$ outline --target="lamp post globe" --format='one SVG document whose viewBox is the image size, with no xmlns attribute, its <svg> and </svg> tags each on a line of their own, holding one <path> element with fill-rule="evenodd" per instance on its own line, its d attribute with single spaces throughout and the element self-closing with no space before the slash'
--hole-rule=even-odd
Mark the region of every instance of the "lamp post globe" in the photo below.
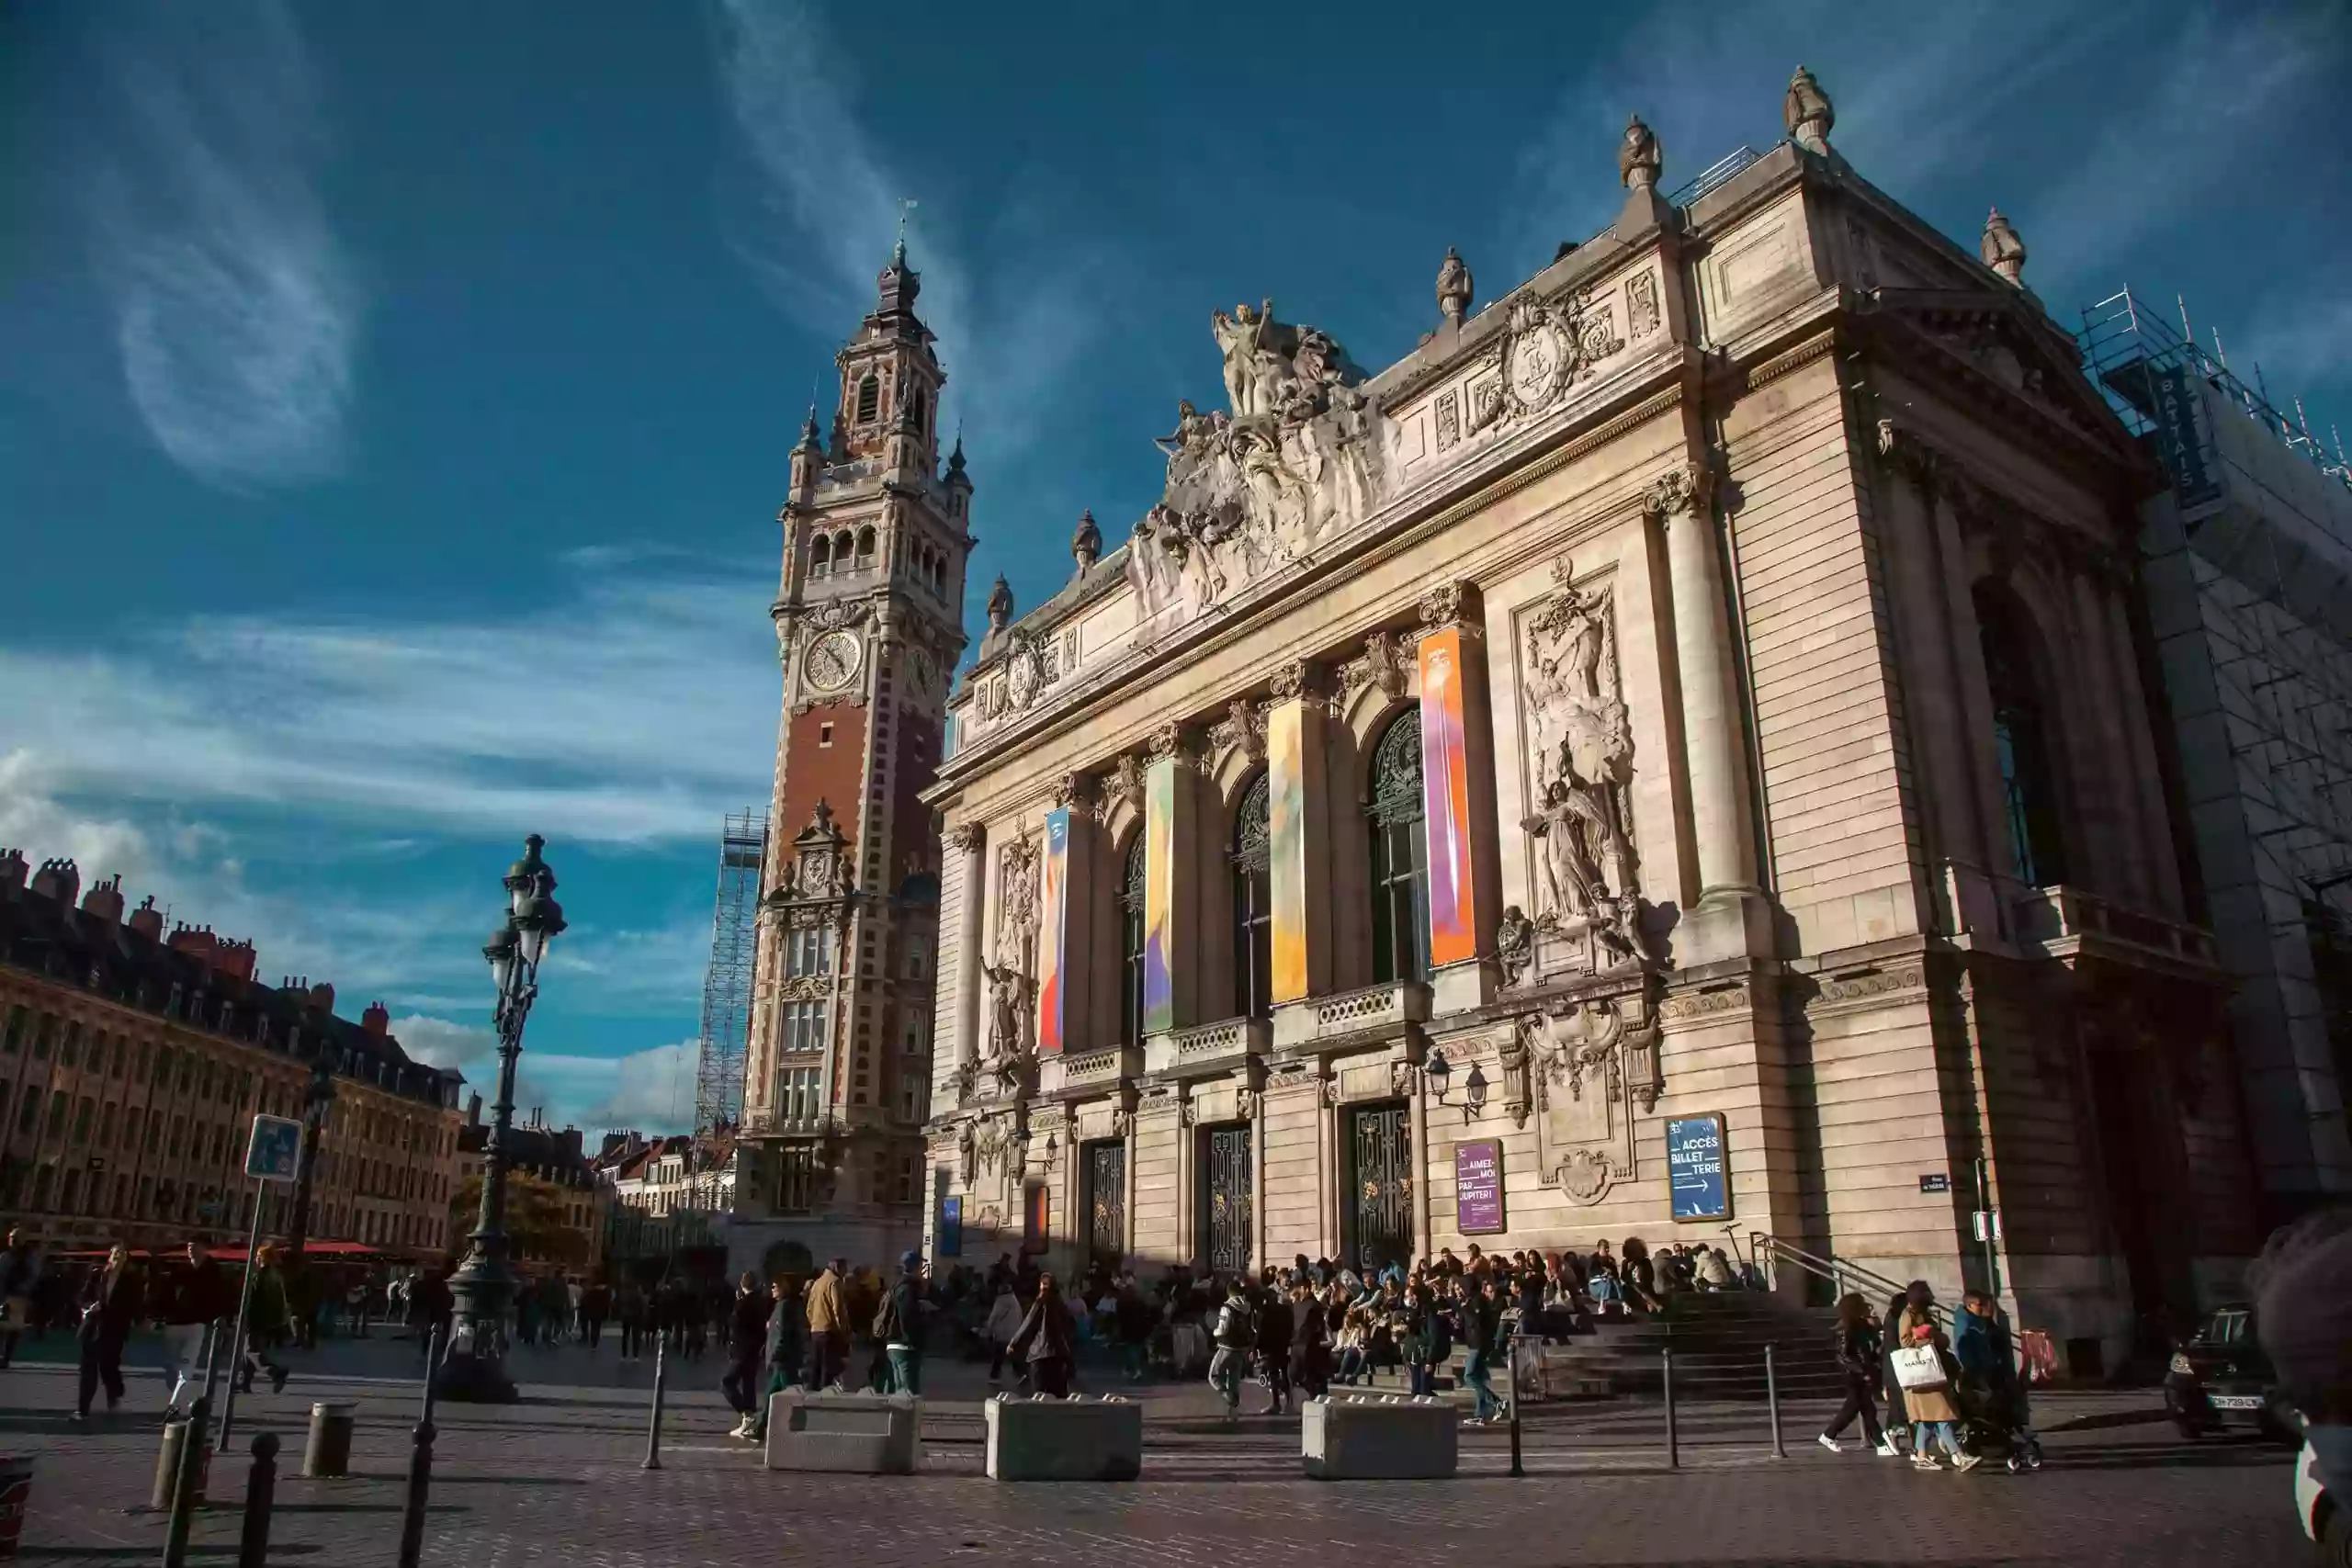
<svg viewBox="0 0 2352 1568">
<path fill-rule="evenodd" d="M 544 840 L 534 833 L 502 880 L 508 896 L 509 914 L 482 948 L 495 988 L 494 1020 L 499 1043 L 500 1068 L 491 1125 L 484 1143 L 480 1205 L 466 1257 L 449 1282 L 454 1303 L 451 1345 L 434 1379 L 438 1397 L 460 1402 L 507 1403 L 516 1399 L 516 1390 L 503 1365 L 506 1322 L 515 1283 L 504 1226 L 507 1176 L 516 1067 L 528 1013 L 537 995 L 537 975 L 548 942 L 566 928 L 560 906 L 553 897 L 556 877 L 542 857 Z"/>
</svg>

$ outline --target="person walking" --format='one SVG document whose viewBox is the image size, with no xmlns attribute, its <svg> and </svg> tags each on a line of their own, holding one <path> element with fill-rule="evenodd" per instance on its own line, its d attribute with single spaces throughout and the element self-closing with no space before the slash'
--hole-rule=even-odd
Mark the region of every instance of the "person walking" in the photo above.
<svg viewBox="0 0 2352 1568">
<path fill-rule="evenodd" d="M 236 1372 L 242 1391 L 252 1392 L 255 1372 L 268 1376 L 273 1393 L 281 1393 L 289 1374 L 288 1369 L 268 1359 L 267 1349 L 288 1332 L 288 1297 L 284 1279 L 274 1247 L 266 1243 L 247 1266 L 254 1271 L 246 1304 L 246 1334 Z"/>
<path fill-rule="evenodd" d="M 647 1305 L 643 1291 L 635 1280 L 625 1278 L 617 1293 L 617 1311 L 621 1325 L 621 1360 L 633 1362 L 642 1355 L 647 1325 Z"/>
<path fill-rule="evenodd" d="M 1075 1325 L 1051 1272 L 1038 1273 L 1036 1296 L 1009 1348 L 1017 1360 L 1025 1362 L 1034 1392 L 1056 1398 L 1068 1397 L 1075 1351 Z"/>
<path fill-rule="evenodd" d="M 1148 1360 L 1151 1337 L 1157 1317 L 1134 1274 L 1126 1274 L 1120 1280 L 1114 1308 L 1115 1329 L 1126 1382 L 1142 1382 Z"/>
<path fill-rule="evenodd" d="M 1881 1329 L 1865 1297 L 1850 1292 L 1838 1302 L 1834 1339 L 1837 1359 L 1845 1388 L 1845 1402 L 1816 1440 L 1832 1452 L 1841 1451 L 1838 1438 L 1859 1415 L 1866 1444 L 1883 1457 L 1896 1457 L 1899 1451 L 1880 1426 L 1875 1393 L 1881 1376 L 1882 1358 Z"/>
<path fill-rule="evenodd" d="M 1914 1436 L 1912 1461 L 1916 1468 L 1931 1471 L 1942 1468 L 1930 1449 L 1931 1435 L 1951 1457 L 1954 1472 L 1964 1472 L 1976 1467 L 1977 1458 L 1961 1452 L 1954 1427 L 1960 1416 L 1953 1403 L 1948 1374 L 1941 1381 L 1922 1384 L 1916 1379 L 1903 1387 L 1903 1398 Z M 1932 1291 L 1924 1280 L 1915 1280 L 1906 1288 L 1905 1303 L 1898 1319 L 1898 1354 L 1929 1348 L 1947 1374 L 1950 1365 L 1950 1342 L 1934 1320 Z"/>
<path fill-rule="evenodd" d="M 922 1279 L 922 1260 L 921 1251 L 910 1249 L 901 1255 L 899 1274 L 884 1296 L 873 1325 L 873 1337 L 887 1357 L 889 1393 L 920 1396 L 922 1351 L 922 1314 L 926 1307 Z"/>
<path fill-rule="evenodd" d="M 1284 1415 L 1290 1390 L 1290 1354 L 1293 1320 L 1288 1303 L 1280 1295 L 1271 1269 L 1252 1299 L 1256 1371 L 1270 1398 L 1262 1416 Z"/>
<path fill-rule="evenodd" d="M 420 1349 L 430 1357 L 436 1337 L 444 1355 L 447 1352 L 454 1310 L 454 1296 L 447 1281 L 446 1270 L 421 1271 L 411 1284 L 412 1309 L 417 1325 Z"/>
<path fill-rule="evenodd" d="M 813 1393 L 834 1387 L 846 1367 L 850 1337 L 842 1280 L 847 1271 L 846 1258 L 832 1258 L 808 1287 L 806 1302 L 809 1360 L 806 1385 Z"/>
<path fill-rule="evenodd" d="M 750 1441 L 763 1443 L 767 1435 L 769 1408 L 774 1395 L 793 1385 L 800 1375 L 805 1362 L 807 1333 L 803 1297 L 797 1280 L 789 1275 L 778 1276 L 774 1288 L 775 1303 L 766 1325 L 767 1380 L 748 1435 Z"/>
<path fill-rule="evenodd" d="M 1014 1334 L 1018 1332 L 1024 1314 L 1011 1272 L 1007 1270 L 998 1280 L 995 1295 L 982 1327 L 990 1353 L 989 1382 L 992 1387 L 998 1383 L 1005 1364 L 1007 1350 Z"/>
<path fill-rule="evenodd" d="M 613 1309 L 613 1292 L 609 1285 L 600 1279 L 584 1286 L 581 1297 L 581 1330 L 586 1348 L 592 1352 L 599 1348 L 602 1329 Z"/>
<path fill-rule="evenodd" d="M 96 1392 L 103 1380 L 109 1414 L 118 1406 L 125 1389 L 120 1367 L 123 1349 L 141 1306 L 140 1280 L 131 1265 L 126 1246 L 117 1243 L 85 1285 L 79 1301 L 80 1316 L 77 1330 L 80 1360 L 76 1420 L 87 1420 Z"/>
<path fill-rule="evenodd" d="M 756 1272 L 747 1270 L 741 1274 L 730 1309 L 726 1340 L 727 1370 L 721 1380 L 722 1393 L 740 1417 L 729 1436 L 742 1439 L 751 1436 L 759 1406 L 755 1391 L 767 1348 L 767 1326 L 772 1309 L 766 1290 Z"/>
<path fill-rule="evenodd" d="M 11 1366 L 20 1335 L 31 1325 L 33 1303 L 41 1274 L 41 1259 L 37 1247 L 14 1226 L 7 1233 L 5 1251 L 0 1251 L 0 1371 Z"/>
<path fill-rule="evenodd" d="M 2018 1371 L 2013 1340 L 1996 1300 L 1981 1291 L 1966 1292 L 1951 1348 L 1961 1369 L 1962 1389 L 1978 1401 L 1984 1418 L 2021 1442 L 2033 1441 L 2030 1404 Z"/>
<path fill-rule="evenodd" d="M 1237 1277 L 1230 1284 L 1227 1298 L 1218 1310 L 1213 1336 L 1215 1346 L 1207 1379 L 1224 1401 L 1228 1425 L 1238 1419 L 1241 1383 L 1247 1363 L 1254 1347 L 1251 1303 L 1244 1281 Z"/>
<path fill-rule="evenodd" d="M 1491 1277 L 1486 1277 L 1468 1286 L 1461 1314 L 1463 1343 L 1466 1355 L 1464 1379 L 1475 1394 L 1474 1413 L 1464 1425 L 1488 1425 L 1502 1419 L 1504 1405 L 1491 1385 L 1492 1361 L 1500 1343 L 1500 1305 Z"/>
<path fill-rule="evenodd" d="M 1330 1374 L 1332 1333 L 1323 1303 L 1317 1295 L 1305 1277 L 1294 1280 L 1289 1308 L 1291 1320 L 1290 1382 L 1303 1400 L 1327 1396 Z"/>
<path fill-rule="evenodd" d="M 236 1306 L 223 1269 L 200 1244 L 192 1241 L 186 1246 L 187 1271 L 168 1293 L 160 1290 L 166 1366 L 172 1380 L 165 1407 L 166 1416 L 177 1414 L 181 1396 L 199 1387 L 204 1375 L 203 1358 L 207 1329 L 215 1323 L 232 1318 Z"/>
</svg>

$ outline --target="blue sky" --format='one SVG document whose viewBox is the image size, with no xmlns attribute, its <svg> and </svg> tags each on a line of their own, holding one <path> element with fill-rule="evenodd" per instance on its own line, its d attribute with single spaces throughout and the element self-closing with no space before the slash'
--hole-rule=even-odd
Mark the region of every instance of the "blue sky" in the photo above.
<svg viewBox="0 0 2352 1568">
<path fill-rule="evenodd" d="M 2028 242 L 2027 279 L 2062 319 L 2124 284 L 2190 310 L 2317 424 L 2352 421 L 2352 203 L 2346 8 L 2106 3 L 1448 7 L 1355 3 L 1136 15 L 1097 6 L 694 4 L 360 6 L 209 3 L 15 6 L 0 14 L 0 534 L 10 592 L 0 630 L 0 842 L 60 854 L 260 947 L 264 972 L 333 979 L 348 1013 L 380 996 L 411 1049 L 487 1077 L 487 987 L 478 949 L 498 911 L 495 878 L 526 830 L 546 833 L 570 918 L 532 1026 L 523 1100 L 583 1124 L 665 1125 L 686 1111 L 720 814 L 766 800 L 778 686 L 768 622 L 788 446 L 834 349 L 870 304 L 902 196 L 918 199 L 910 241 L 977 483 L 974 606 L 1000 570 L 1029 604 L 1066 580 L 1072 523 L 1091 506 L 1114 542 L 1155 494 L 1175 400 L 1218 395 L 1209 311 L 1267 294 L 1377 367 L 1430 328 L 1438 260 L 1458 244 L 1490 299 L 1616 210 L 1615 138 L 1634 109 L 1657 130 L 1671 187 L 1741 144 L 1769 145 L 1790 70 L 1809 63 L 1838 104 L 1837 145 L 1862 173 L 1968 245 L 1996 202 Z"/>
</svg>

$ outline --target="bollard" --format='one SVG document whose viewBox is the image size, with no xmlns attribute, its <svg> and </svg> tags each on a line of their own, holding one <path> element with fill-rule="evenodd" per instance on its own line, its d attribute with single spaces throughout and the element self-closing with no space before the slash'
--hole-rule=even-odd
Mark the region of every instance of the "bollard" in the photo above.
<svg viewBox="0 0 2352 1568">
<path fill-rule="evenodd" d="M 422 1536 L 429 1488 L 435 1427 L 428 1416 L 414 1427 L 398 1559 L 398 1568 L 417 1568 L 421 1557 Z"/>
<path fill-rule="evenodd" d="M 32 1453 L 0 1454 L 0 1559 L 14 1559 L 17 1554 L 19 1540 L 28 1508 L 36 1460 Z"/>
<path fill-rule="evenodd" d="M 202 1495 L 205 1482 L 205 1461 L 210 1450 L 205 1438 L 209 1431 L 209 1395 L 199 1394 L 185 1422 L 174 1423 L 182 1428 L 175 1464 L 163 1568 L 185 1568 L 194 1506 Z"/>
<path fill-rule="evenodd" d="M 1773 1346 L 1768 1342 L 1764 1353 L 1764 1359 L 1770 1419 L 1771 1424 L 1772 1450 L 1775 1458 L 1785 1458 L 1786 1454 L 1780 1416 Z"/>
<path fill-rule="evenodd" d="M 305 1478 L 345 1478 L 356 1424 L 356 1401 L 322 1401 L 312 1404 L 301 1472 Z"/>
<path fill-rule="evenodd" d="M 277 1457 L 281 1440 L 273 1433 L 264 1432 L 254 1435 L 251 1446 L 252 1457 L 244 1502 L 237 1568 L 266 1568 L 274 1493 Z"/>
<path fill-rule="evenodd" d="M 1666 1423 L 1668 1462 L 1669 1469 L 1679 1468 L 1679 1447 L 1673 1384 L 1671 1348 L 1663 1348 L 1661 1351 L 1662 1377 Z"/>
<path fill-rule="evenodd" d="M 1510 1476 L 1521 1479 L 1525 1474 L 1522 1464 L 1521 1416 L 1521 1358 L 1518 1353 L 1520 1341 L 1516 1337 L 1510 1341 Z"/>
<path fill-rule="evenodd" d="M 660 1448 L 661 1433 L 666 1382 L 666 1338 L 657 1338 L 656 1366 L 646 1453 L 641 1468 L 648 1470 L 661 1470 Z"/>
<path fill-rule="evenodd" d="M 430 1329 L 425 1352 L 425 1363 L 423 1382 L 421 1420 L 426 1423 L 432 1422 L 435 1399 L 435 1375 L 440 1354 L 442 1333 L 439 1324 L 435 1323 Z"/>
</svg>

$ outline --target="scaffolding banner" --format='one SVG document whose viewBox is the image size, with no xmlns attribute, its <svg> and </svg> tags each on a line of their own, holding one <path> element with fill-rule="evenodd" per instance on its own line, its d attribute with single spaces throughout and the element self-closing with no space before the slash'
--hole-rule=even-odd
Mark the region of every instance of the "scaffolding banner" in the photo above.
<svg viewBox="0 0 2352 1568">
<path fill-rule="evenodd" d="M 2163 459 L 2173 479 L 2178 504 L 2186 510 L 2220 499 L 2223 490 L 2215 467 L 2201 379 L 2187 363 L 2178 363 L 2153 369 L 2154 424 Z"/>
</svg>

